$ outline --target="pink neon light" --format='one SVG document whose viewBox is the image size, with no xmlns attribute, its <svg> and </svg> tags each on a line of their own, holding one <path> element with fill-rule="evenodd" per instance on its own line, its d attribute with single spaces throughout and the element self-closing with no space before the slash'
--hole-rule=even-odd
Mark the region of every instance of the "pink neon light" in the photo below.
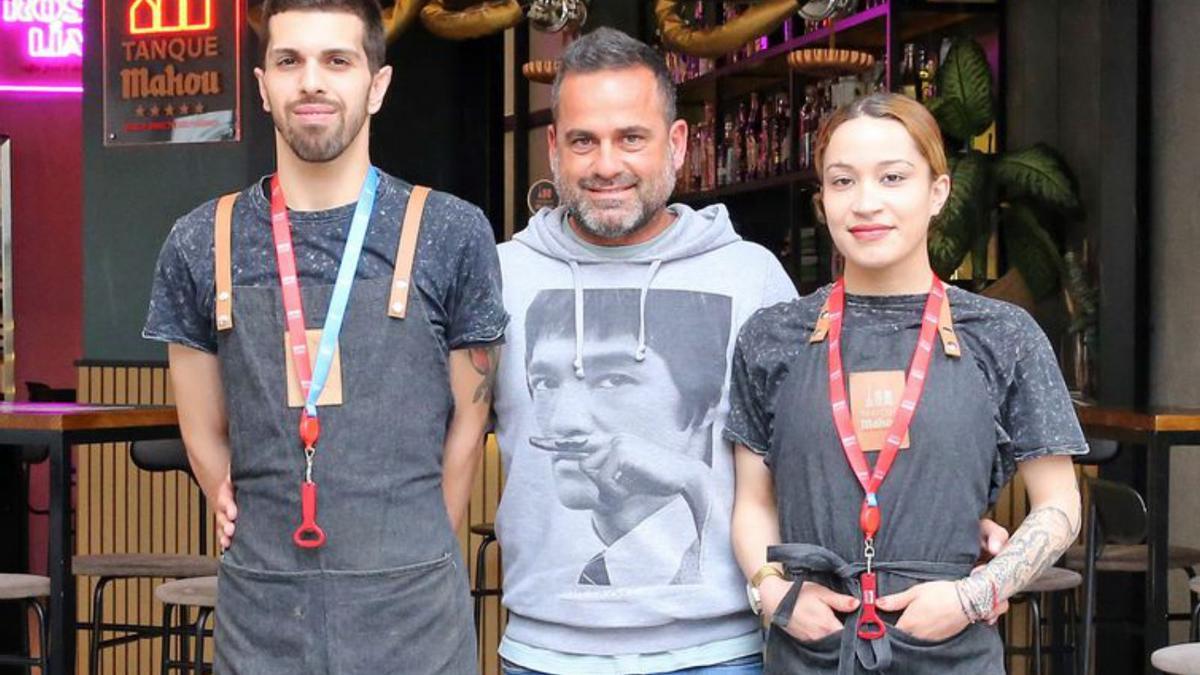
<svg viewBox="0 0 1200 675">
<path fill-rule="evenodd" d="M 83 86 L 31 85 L 10 85 L 0 84 L 0 92 L 31 93 L 53 93 L 74 94 L 83 92 Z"/>
<path fill-rule="evenodd" d="M 82 56 L 83 42 L 82 15 L 83 0 L 3 0 L 2 26 L 11 26 L 15 29 L 26 26 L 25 53 L 33 59 L 61 59 L 80 60 Z"/>
</svg>

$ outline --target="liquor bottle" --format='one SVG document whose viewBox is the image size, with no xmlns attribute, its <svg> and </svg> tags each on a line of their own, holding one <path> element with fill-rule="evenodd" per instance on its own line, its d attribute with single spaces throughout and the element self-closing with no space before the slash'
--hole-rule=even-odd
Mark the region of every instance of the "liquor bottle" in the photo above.
<svg viewBox="0 0 1200 675">
<path fill-rule="evenodd" d="M 736 122 L 734 126 L 733 145 L 733 156 L 732 169 L 730 176 L 730 183 L 739 183 L 745 180 L 746 161 L 745 156 L 745 131 L 747 123 L 747 114 L 746 105 L 744 101 L 739 104 Z"/>
<path fill-rule="evenodd" d="M 734 183 L 734 174 L 736 162 L 735 151 L 735 120 L 733 114 L 729 113 L 725 117 L 720 160 L 721 165 L 719 177 L 719 182 L 722 186 Z"/>
<path fill-rule="evenodd" d="M 817 89 L 815 85 L 808 85 L 805 89 L 805 99 L 798 116 L 800 145 L 799 158 L 799 166 L 803 169 L 811 168 L 813 159 L 813 145 L 815 141 L 816 131 L 820 113 L 817 101 Z"/>
<path fill-rule="evenodd" d="M 775 115 L 774 98 L 767 95 L 763 101 L 759 135 L 759 156 L 760 178 L 775 175 L 777 167 L 777 153 L 775 127 Z"/>
<path fill-rule="evenodd" d="M 927 50 L 922 61 L 919 71 L 919 77 L 921 84 L 921 101 L 927 101 L 937 96 L 936 81 L 936 75 L 939 67 L 938 54 L 937 50 Z"/>
<path fill-rule="evenodd" d="M 900 93 L 916 100 L 919 100 L 920 90 L 920 83 L 918 69 L 916 62 L 916 45 L 912 43 L 907 43 L 904 48 L 904 54 L 901 68 L 900 87 Z"/>
<path fill-rule="evenodd" d="M 777 96 L 777 128 L 780 157 L 778 170 L 782 173 L 794 171 L 793 154 L 794 137 L 791 116 L 791 109 L 789 97 L 786 92 L 780 92 Z"/>
<path fill-rule="evenodd" d="M 761 108 L 758 93 L 751 93 L 749 114 L 744 132 L 746 165 L 745 180 L 754 180 L 761 177 L 760 154 L 760 138 Z"/>
<path fill-rule="evenodd" d="M 688 149 L 685 159 L 686 172 L 688 179 L 686 184 L 688 191 L 697 191 L 701 189 L 702 165 L 703 160 L 701 130 L 700 125 L 690 128 Z"/>
<path fill-rule="evenodd" d="M 702 173 L 701 180 L 701 190 L 710 190 L 716 187 L 716 159 L 715 136 L 715 104 L 711 101 L 705 103 L 704 114 L 704 119 L 701 129 L 701 169 Z"/>
</svg>

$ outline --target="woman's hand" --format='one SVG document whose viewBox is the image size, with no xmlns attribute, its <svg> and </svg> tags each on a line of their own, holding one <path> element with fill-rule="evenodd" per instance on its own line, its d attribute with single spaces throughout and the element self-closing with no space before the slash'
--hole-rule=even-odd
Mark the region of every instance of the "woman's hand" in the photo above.
<svg viewBox="0 0 1200 675">
<path fill-rule="evenodd" d="M 891 612 L 903 612 L 896 623 L 898 629 L 924 641 L 936 642 L 950 638 L 964 630 L 971 623 L 962 607 L 955 584 L 950 581 L 935 581 L 917 584 L 903 592 L 879 598 L 876 606 L 881 610 Z"/>
<path fill-rule="evenodd" d="M 785 630 L 794 639 L 804 642 L 814 642 L 843 630 L 843 622 L 834 614 L 854 612 L 859 606 L 859 601 L 852 596 L 840 594 L 813 582 L 805 582 L 797 598 L 792 615 Z M 777 577 L 767 577 L 759 587 L 763 613 L 767 620 L 772 620 L 781 600 L 793 583 Z"/>
</svg>

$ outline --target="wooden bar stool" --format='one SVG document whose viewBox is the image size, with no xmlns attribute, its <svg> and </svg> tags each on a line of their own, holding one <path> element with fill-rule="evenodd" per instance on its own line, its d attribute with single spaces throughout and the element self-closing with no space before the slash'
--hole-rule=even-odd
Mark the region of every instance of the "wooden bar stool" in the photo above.
<svg viewBox="0 0 1200 675">
<path fill-rule="evenodd" d="M 1053 598 L 1054 594 L 1065 593 L 1068 614 L 1067 625 L 1073 627 L 1075 620 L 1075 598 L 1074 591 L 1083 585 L 1083 577 L 1078 572 L 1058 567 L 1050 567 L 1026 586 L 1021 592 L 1010 599 L 1012 605 L 1023 603 L 1027 604 L 1032 628 L 1032 644 L 1028 649 L 1032 663 L 1034 675 L 1041 675 L 1043 661 L 1045 653 L 1074 652 L 1078 643 L 1077 635 L 1073 630 L 1068 642 L 1065 632 L 1062 637 L 1065 644 L 1051 644 L 1048 650 L 1044 649 L 1042 641 L 1044 611 L 1042 605 L 1042 600 L 1048 596 Z M 1013 649 L 1009 648 L 1009 652 L 1025 651 L 1027 648 Z M 1057 668 L 1053 671 L 1059 673 Z"/>
<path fill-rule="evenodd" d="M 128 554 L 76 555 L 72 561 L 73 574 L 96 578 L 90 612 L 89 674 L 96 675 L 100 674 L 100 651 L 106 648 L 139 640 L 159 636 L 158 626 L 122 623 L 104 623 L 103 618 L 104 592 L 107 586 L 114 581 L 146 578 L 155 579 L 178 579 L 216 575 L 219 563 L 216 558 L 205 555 L 188 555 L 134 553 Z M 191 475 L 184 445 L 179 439 L 155 441 L 139 441 L 132 444 L 130 450 L 131 459 L 139 469 L 151 472 L 181 471 Z M 207 525 L 206 510 L 202 497 L 198 516 L 202 551 L 205 547 Z M 104 631 L 118 633 L 115 637 L 103 638 Z"/>
<path fill-rule="evenodd" d="M 22 633 L 23 653 L 18 655 L 0 655 L 0 665 L 10 665 L 25 666 L 25 673 L 32 673 L 32 667 L 37 666 L 42 674 L 46 672 L 48 647 L 47 639 L 48 631 L 46 612 L 40 600 L 50 595 L 50 581 L 48 577 L 35 575 L 0 573 L 0 601 L 16 601 L 22 605 Z M 30 607 L 34 610 L 37 617 L 39 656 L 35 658 L 30 655 L 30 643 L 27 616 Z"/>
<path fill-rule="evenodd" d="M 182 672 L 190 672 L 196 675 L 211 671 L 211 665 L 204 662 L 204 638 L 212 633 L 205 630 L 205 626 L 216 607 L 218 576 L 205 576 L 172 581 L 161 584 L 154 591 L 155 597 L 164 605 L 162 629 L 163 641 L 162 645 L 161 674 L 165 675 L 172 669 L 178 669 Z M 171 659 L 171 635 L 178 636 L 178 659 Z M 180 613 L 178 627 L 174 622 L 174 612 L 177 607 Z M 189 642 L 194 637 L 195 647 L 189 656 Z M 190 611 L 193 607 L 196 611 L 195 620 L 191 620 Z"/>
<path fill-rule="evenodd" d="M 482 647 L 482 619 L 484 598 L 491 596 L 499 597 L 502 593 L 499 583 L 496 587 L 489 587 L 485 584 L 487 579 L 486 568 L 486 555 L 488 547 L 497 542 L 494 525 L 491 521 L 472 524 L 469 529 L 471 533 L 483 537 L 476 551 L 475 575 L 471 592 L 474 604 L 474 620 L 477 639 Z"/>
<path fill-rule="evenodd" d="M 1193 602 L 1193 607 L 1190 630 L 1191 643 L 1170 646 L 1159 649 L 1152 654 L 1151 661 L 1154 667 L 1166 673 L 1178 675 L 1200 675 L 1200 602 L 1196 602 L 1196 598 L 1200 593 L 1200 577 L 1194 577 L 1189 582 L 1189 588 Z"/>
</svg>

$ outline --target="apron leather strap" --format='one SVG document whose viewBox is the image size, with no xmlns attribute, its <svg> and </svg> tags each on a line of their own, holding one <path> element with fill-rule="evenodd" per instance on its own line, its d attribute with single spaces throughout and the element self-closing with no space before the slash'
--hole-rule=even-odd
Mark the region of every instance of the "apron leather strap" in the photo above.
<svg viewBox="0 0 1200 675">
<path fill-rule="evenodd" d="M 394 273 L 388 305 L 388 317 L 403 319 L 407 316 L 408 296 L 422 216 L 430 188 L 423 186 L 414 186 L 408 200 L 394 266 Z"/>
<path fill-rule="evenodd" d="M 233 207 L 238 193 L 223 195 L 218 201 L 216 211 L 214 233 L 215 277 L 216 287 L 215 317 L 217 331 L 227 331 L 233 328 L 232 307 L 231 235 Z"/>
<path fill-rule="evenodd" d="M 952 358 L 957 358 L 961 356 L 961 348 L 954 327 L 949 298 L 947 297 L 941 306 L 938 327 L 938 331 L 945 355 Z M 823 342 L 828 334 L 832 318 L 828 298 L 822 308 L 808 342 L 812 344 Z"/>
</svg>

